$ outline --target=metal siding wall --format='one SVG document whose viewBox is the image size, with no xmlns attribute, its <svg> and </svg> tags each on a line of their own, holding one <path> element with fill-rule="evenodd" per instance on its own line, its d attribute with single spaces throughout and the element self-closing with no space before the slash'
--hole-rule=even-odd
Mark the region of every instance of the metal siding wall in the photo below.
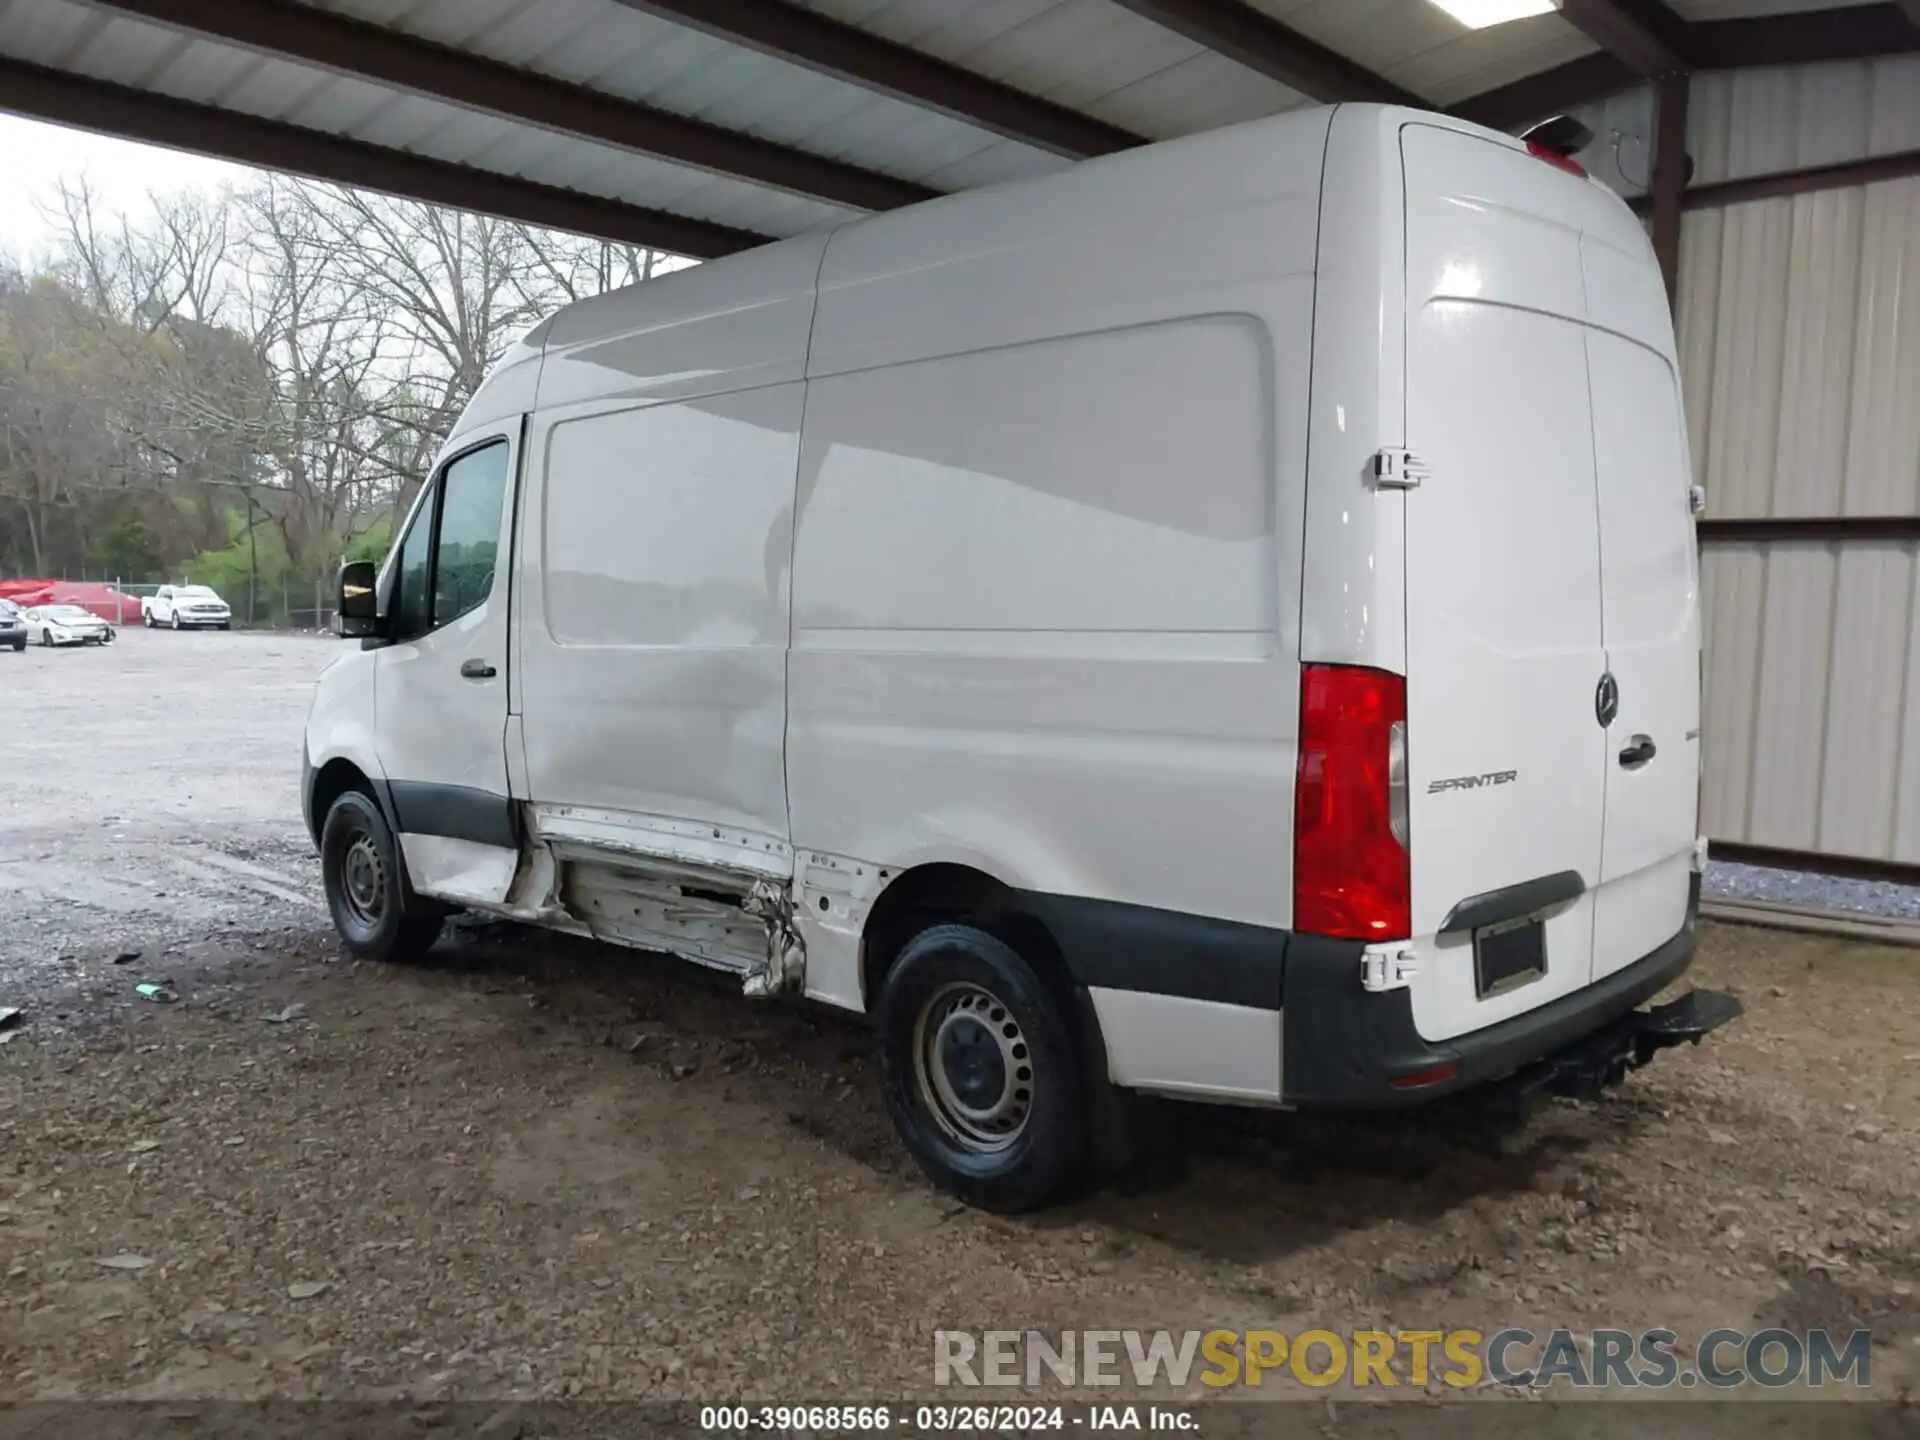
<svg viewBox="0 0 1920 1440">
<path fill-rule="evenodd" d="M 1710 518 L 1920 514 L 1920 180 L 1910 180 L 1688 213 L 1684 224 L 1678 330 L 1696 478 L 1707 487 Z M 1703 565 L 1707 666 L 1704 828 L 1716 839 L 1920 863 L 1920 667 L 1911 663 L 1920 568 L 1914 544 L 1779 542 L 1708 546 Z M 1920 57 L 1695 77 L 1690 141 L 1698 184 L 1920 147 Z"/>
</svg>

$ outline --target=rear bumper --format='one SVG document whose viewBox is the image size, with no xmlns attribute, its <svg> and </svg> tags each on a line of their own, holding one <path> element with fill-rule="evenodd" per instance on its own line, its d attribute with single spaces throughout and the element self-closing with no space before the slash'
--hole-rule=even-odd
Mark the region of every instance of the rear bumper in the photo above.
<svg viewBox="0 0 1920 1440">
<path fill-rule="evenodd" d="M 1092 899 L 1027 892 L 1022 900 L 1059 948 L 1101 1046 L 1108 1077 L 1120 1086 L 1197 1099 L 1316 1108 L 1374 1109 L 1407 1106 L 1511 1076 L 1570 1092 L 1596 1074 L 1611 1082 L 1668 1044 L 1696 1039 L 1739 1011 L 1736 1002 L 1697 991 L 1698 999 L 1650 1013 L 1635 1009 L 1686 972 L 1696 949 L 1700 880 L 1694 875 L 1683 929 L 1653 951 L 1607 978 L 1494 1026 L 1436 1043 L 1417 1031 L 1409 989 L 1368 992 L 1362 985 L 1363 944 Z"/>
<path fill-rule="evenodd" d="M 1697 947 L 1699 876 L 1694 876 L 1685 927 L 1660 947 L 1607 978 L 1499 1024 L 1442 1042 L 1426 1042 L 1415 1029 L 1409 990 L 1370 994 L 1359 986 L 1359 946 L 1296 936 L 1288 949 L 1283 1034 L 1283 1090 L 1287 1101 L 1300 1106 L 1374 1108 L 1415 1104 L 1539 1067 L 1554 1068 L 1562 1055 L 1614 1025 L 1687 971 Z M 1436 1082 L 1408 1088 L 1409 1076 L 1442 1075 Z"/>
</svg>

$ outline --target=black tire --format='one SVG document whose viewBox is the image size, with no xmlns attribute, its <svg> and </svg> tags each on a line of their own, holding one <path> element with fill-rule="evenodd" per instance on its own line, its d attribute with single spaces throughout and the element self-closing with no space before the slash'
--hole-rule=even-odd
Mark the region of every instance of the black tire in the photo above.
<svg viewBox="0 0 1920 1440">
<path fill-rule="evenodd" d="M 18 653 L 23 653 L 27 646 L 27 640 L 24 633 L 12 641 L 12 648 Z"/>
<path fill-rule="evenodd" d="M 231 622 L 220 622 L 217 627 L 220 631 L 231 631 Z"/>
<path fill-rule="evenodd" d="M 357 958 L 382 962 L 422 954 L 434 944 L 444 923 L 445 913 L 414 895 L 406 875 L 399 845 L 378 806 L 363 791 L 351 790 L 338 797 L 328 811 L 322 831 L 321 848 L 324 886 L 332 918 L 347 950 Z"/>
<path fill-rule="evenodd" d="M 171 615 L 171 629 L 176 632 L 180 632 L 183 628 L 181 620 L 177 611 Z"/>
<path fill-rule="evenodd" d="M 947 923 L 924 930 L 907 943 L 886 977 L 876 1009 L 882 1081 L 891 1118 L 909 1151 L 936 1185 L 971 1205 L 1002 1214 L 1031 1210 L 1053 1199 L 1077 1177 L 1086 1150 L 1087 1134 L 1080 1060 L 1060 1003 L 1032 965 L 1007 943 L 970 923 Z"/>
<path fill-rule="evenodd" d="M 151 613 L 143 611 L 142 619 L 145 627 L 150 630 L 156 628 L 156 624 Z"/>
</svg>

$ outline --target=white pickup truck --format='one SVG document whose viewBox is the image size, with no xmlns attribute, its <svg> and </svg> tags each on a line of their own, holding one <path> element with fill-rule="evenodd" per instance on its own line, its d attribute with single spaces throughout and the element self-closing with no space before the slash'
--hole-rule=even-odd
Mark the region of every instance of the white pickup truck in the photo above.
<svg viewBox="0 0 1920 1440">
<path fill-rule="evenodd" d="M 165 627 L 175 630 L 202 627 L 231 629 L 231 611 L 227 604 L 209 587 L 198 585 L 162 585 L 154 595 L 141 598 L 142 623 L 149 629 Z"/>
</svg>

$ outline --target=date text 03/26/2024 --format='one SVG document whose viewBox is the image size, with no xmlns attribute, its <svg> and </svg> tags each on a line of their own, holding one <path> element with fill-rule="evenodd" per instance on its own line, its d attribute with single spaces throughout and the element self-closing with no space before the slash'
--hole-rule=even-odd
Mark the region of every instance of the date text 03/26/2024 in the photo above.
<svg viewBox="0 0 1920 1440">
<path fill-rule="evenodd" d="M 1079 1430 L 1193 1433 L 1200 1427 L 1196 1413 L 1169 1405 L 1139 1404 L 1099 1404 L 1082 1406 L 961 1404 L 834 1406 L 703 1406 L 699 1416 L 702 1433 L 715 1435 L 761 1433 L 802 1434 L 841 1434 L 902 1432 L 921 1435 L 941 1433 L 1002 1433 L 1025 1434 Z"/>
</svg>

